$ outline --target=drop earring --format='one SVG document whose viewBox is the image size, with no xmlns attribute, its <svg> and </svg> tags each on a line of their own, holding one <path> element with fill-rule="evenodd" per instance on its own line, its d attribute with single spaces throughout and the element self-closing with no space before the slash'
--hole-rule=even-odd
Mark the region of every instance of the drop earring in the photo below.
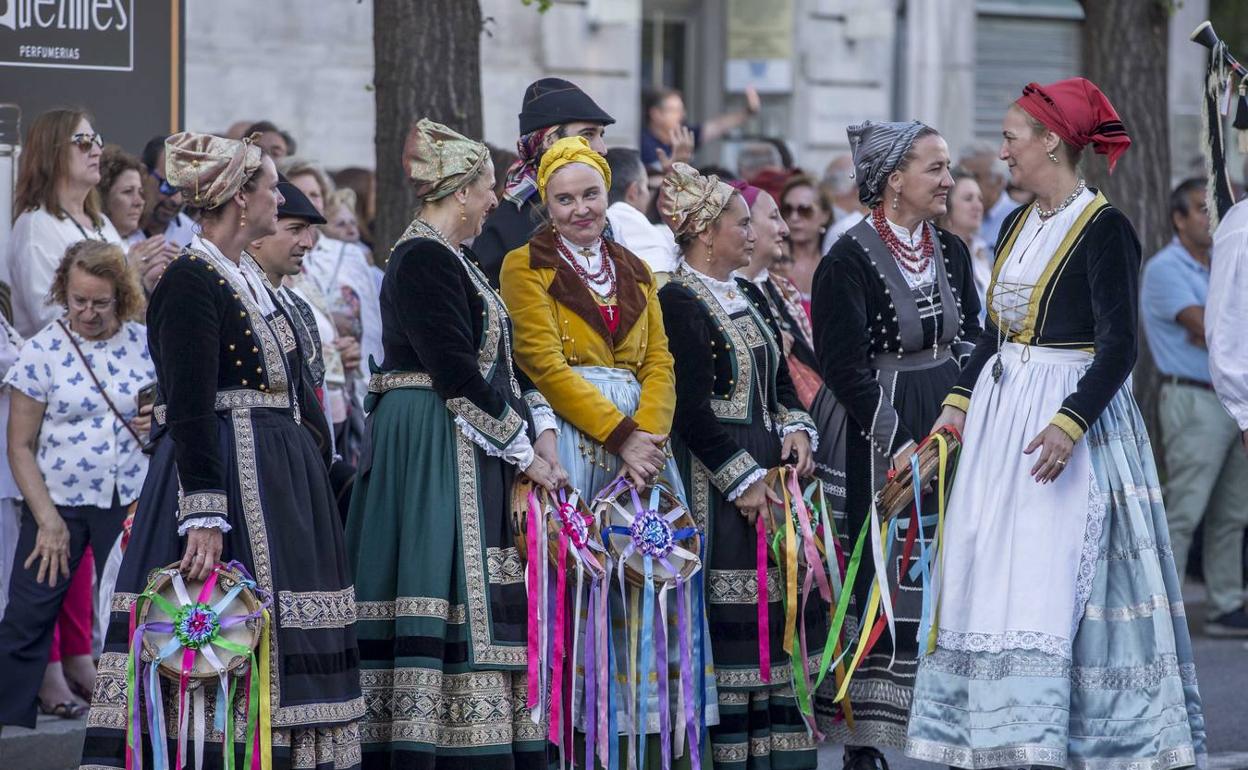
<svg viewBox="0 0 1248 770">
<path fill-rule="evenodd" d="M 247 222 L 246 217 L 246 213 L 245 208 L 242 208 L 239 223 L 239 229 L 245 229 Z"/>
<path fill-rule="evenodd" d="M 713 241 L 712 241 L 706 245 L 706 255 L 705 259 L 708 266 L 712 264 L 713 260 Z"/>
<path fill-rule="evenodd" d="M 894 210 L 899 210 L 899 201 L 900 197 L 899 194 L 895 194 L 894 198 L 890 207 Z"/>
<path fill-rule="evenodd" d="M 1051 151 L 1047 153 L 1048 158 L 1050 159 L 1052 163 L 1057 164 L 1059 163 L 1059 159 L 1054 152 Z"/>
<path fill-rule="evenodd" d="M 461 201 L 460 206 L 460 219 L 461 223 L 465 223 L 467 221 L 466 214 L 466 208 L 465 203 Z"/>
</svg>

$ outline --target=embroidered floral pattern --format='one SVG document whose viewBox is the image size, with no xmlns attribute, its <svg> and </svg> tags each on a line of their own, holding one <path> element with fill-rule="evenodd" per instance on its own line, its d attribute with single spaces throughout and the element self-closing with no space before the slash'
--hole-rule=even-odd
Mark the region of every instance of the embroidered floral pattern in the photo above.
<svg viewBox="0 0 1248 770">
<path fill-rule="evenodd" d="M 356 613 L 354 587 L 348 587 L 340 591 L 332 592 L 297 592 L 283 591 L 278 593 L 278 615 L 281 626 L 288 628 L 315 629 L 324 628 L 343 628 L 357 621 Z"/>
<path fill-rule="evenodd" d="M 189 517 L 217 514 L 223 517 L 228 514 L 227 499 L 226 494 L 218 492 L 197 492 L 181 496 L 178 506 L 178 520 L 182 521 Z"/>
</svg>

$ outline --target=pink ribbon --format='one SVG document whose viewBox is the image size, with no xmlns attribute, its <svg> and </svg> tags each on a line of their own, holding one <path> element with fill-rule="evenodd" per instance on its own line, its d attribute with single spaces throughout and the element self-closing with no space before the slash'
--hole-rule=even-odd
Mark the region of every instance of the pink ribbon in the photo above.
<svg viewBox="0 0 1248 770">
<path fill-rule="evenodd" d="M 526 567 L 528 583 L 528 607 L 527 646 L 528 656 L 527 707 L 531 710 L 539 708 L 541 695 L 540 683 L 541 679 L 541 651 L 540 632 L 541 626 L 539 608 L 543 595 L 538 580 L 538 565 L 542 556 L 538 550 L 539 505 L 535 494 L 531 489 L 528 494 L 528 508 L 526 534 L 528 559 Z"/>
<path fill-rule="evenodd" d="M 760 676 L 763 682 L 771 683 L 770 643 L 769 604 L 767 577 L 768 570 L 766 524 L 764 517 L 760 515 L 755 519 L 756 537 L 756 577 L 758 585 L 757 617 L 758 621 L 758 642 L 760 665 Z"/>
</svg>

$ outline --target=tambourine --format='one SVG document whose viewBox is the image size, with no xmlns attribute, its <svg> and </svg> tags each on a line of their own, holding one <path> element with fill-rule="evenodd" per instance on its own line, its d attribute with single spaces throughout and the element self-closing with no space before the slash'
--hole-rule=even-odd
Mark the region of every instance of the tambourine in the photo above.
<svg viewBox="0 0 1248 770">
<path fill-rule="evenodd" d="M 599 521 L 579 493 L 562 490 L 554 496 L 527 477 L 519 474 L 513 485 L 510 512 L 514 541 L 521 558 L 527 561 L 529 557 L 528 524 L 531 504 L 536 504 L 546 525 L 544 538 L 547 546 L 548 557 L 552 566 L 558 566 L 561 534 L 566 534 L 569 540 L 568 557 L 591 561 L 590 568 L 596 563 L 598 572 L 606 572 L 607 556 L 602 544 Z"/>
<path fill-rule="evenodd" d="M 168 679 L 217 679 L 223 674 L 235 674 L 248 665 L 251 655 L 259 646 L 264 627 L 264 612 L 270 601 L 240 563 L 217 564 L 207 581 L 184 579 L 175 563 L 154 572 L 145 590 L 136 601 L 136 627 L 142 629 L 143 661 L 150 663 L 159 661 L 159 672 Z"/>
<path fill-rule="evenodd" d="M 811 557 L 816 557 L 821 564 L 826 557 L 825 547 L 834 537 L 825 541 L 824 534 L 825 520 L 829 514 L 821 483 L 816 481 L 819 485 L 810 499 L 805 496 L 805 491 L 811 480 L 804 484 L 797 478 L 792 466 L 780 466 L 767 471 L 763 483 L 783 502 L 768 504 L 769 515 L 766 522 L 768 537 L 772 545 L 770 550 L 773 562 L 782 567 L 784 559 L 777 559 L 777 538 L 781 539 L 782 545 L 787 518 L 798 538 L 797 558 L 800 569 L 805 570 Z M 810 548 L 805 547 L 806 531 L 810 534 Z"/>
<path fill-rule="evenodd" d="M 933 437 L 938 434 L 944 437 L 949 457 L 956 457 L 961 445 L 961 436 L 953 427 L 945 425 L 921 442 L 916 451 L 919 459 L 919 488 L 925 488 L 937 477 L 939 470 L 940 449 Z M 890 478 L 881 489 L 878 508 L 883 521 L 904 511 L 914 503 L 914 483 L 912 467 L 908 465 L 900 471 L 890 474 Z"/>
<path fill-rule="evenodd" d="M 593 505 L 594 513 L 603 524 L 607 548 L 616 564 L 622 563 L 627 583 L 640 587 L 646 583 L 645 561 L 650 558 L 652 578 L 657 585 L 688 581 L 701 569 L 701 535 L 689 510 L 662 479 L 646 492 L 640 492 L 622 475 L 600 492 Z"/>
</svg>

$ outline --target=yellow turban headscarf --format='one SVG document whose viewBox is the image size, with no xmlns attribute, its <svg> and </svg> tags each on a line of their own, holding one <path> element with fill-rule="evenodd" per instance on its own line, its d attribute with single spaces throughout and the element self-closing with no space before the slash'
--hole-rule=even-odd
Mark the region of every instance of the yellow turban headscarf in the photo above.
<svg viewBox="0 0 1248 770">
<path fill-rule="evenodd" d="M 180 189 L 186 201 L 197 208 L 216 209 L 233 197 L 260 167 L 262 160 L 262 151 L 254 142 L 258 137 L 258 133 L 238 141 L 207 134 L 182 132 L 168 137 L 165 142 L 165 177 L 170 184 Z"/>
<path fill-rule="evenodd" d="M 560 139 L 545 151 L 540 162 L 537 179 L 537 189 L 544 203 L 546 196 L 546 187 L 550 178 L 559 168 L 572 163 L 583 163 L 598 171 L 605 183 L 605 187 L 609 190 L 611 183 L 611 171 L 605 158 L 591 148 L 587 140 L 581 136 L 573 136 Z"/>
</svg>

